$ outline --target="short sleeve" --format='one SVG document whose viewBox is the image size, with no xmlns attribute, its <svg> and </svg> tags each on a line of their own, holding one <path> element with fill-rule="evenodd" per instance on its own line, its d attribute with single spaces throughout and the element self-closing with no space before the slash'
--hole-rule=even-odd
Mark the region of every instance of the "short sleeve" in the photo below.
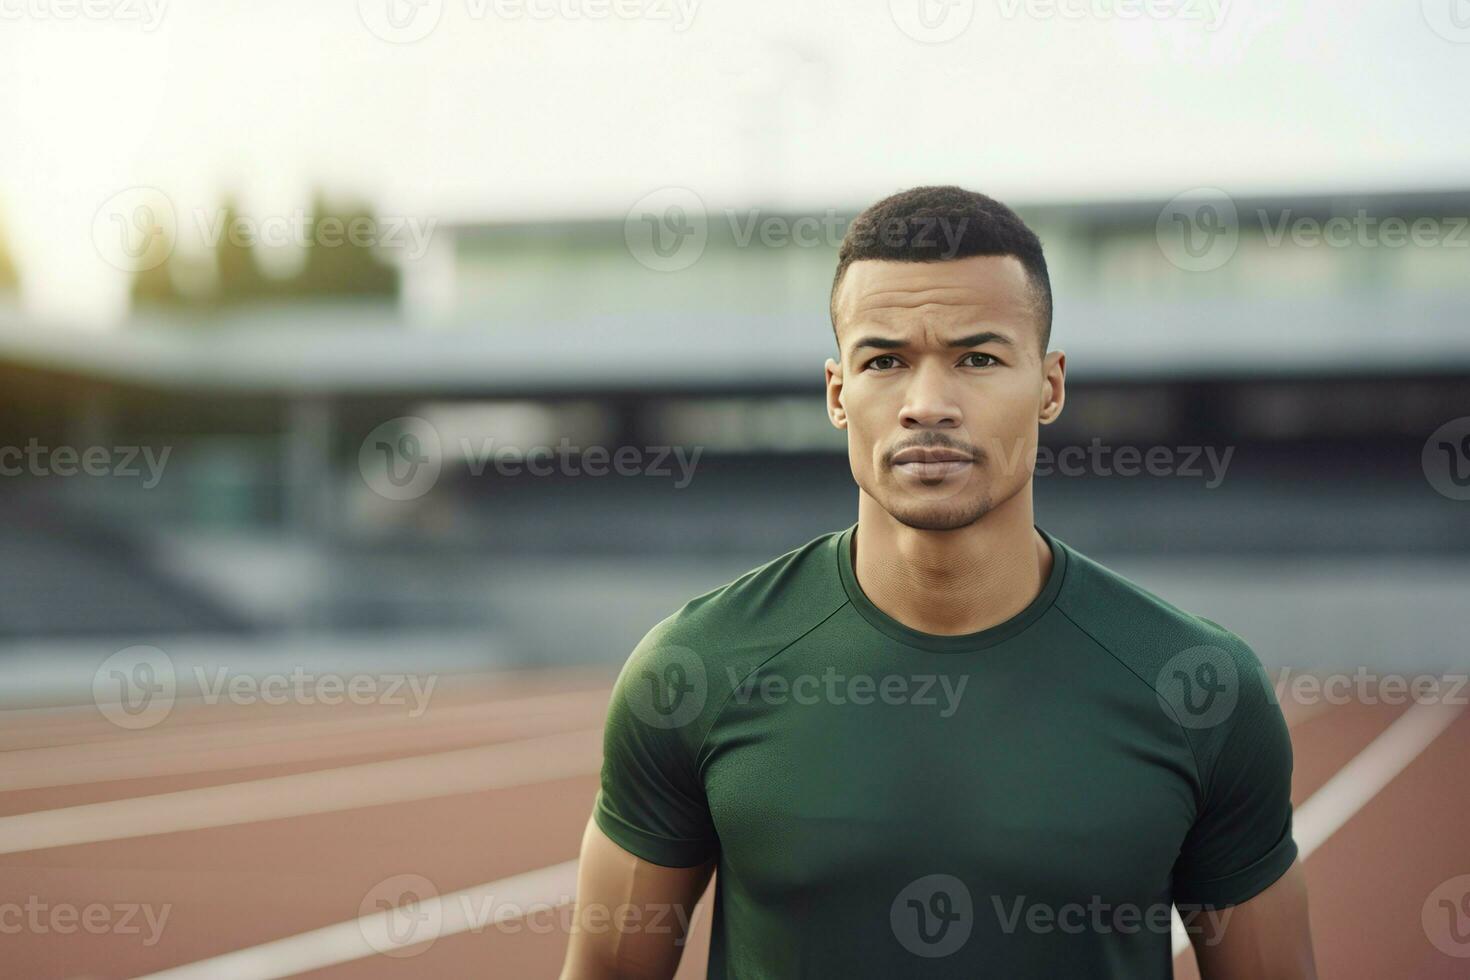
<svg viewBox="0 0 1470 980">
<path fill-rule="evenodd" d="M 1236 651 L 1242 689 L 1227 729 L 1219 733 L 1218 750 L 1202 758 L 1204 796 L 1197 819 L 1188 834 L 1173 870 L 1173 899 L 1177 906 L 1212 908 L 1241 904 L 1259 894 L 1281 877 L 1298 856 L 1292 832 L 1291 780 L 1293 761 L 1289 732 L 1269 681 L 1256 656 L 1241 642 Z"/>
<path fill-rule="evenodd" d="M 594 809 L 595 820 L 604 833 L 626 851 L 655 864 L 672 867 L 691 867 L 708 861 L 718 849 L 709 807 L 695 763 L 708 689 L 703 665 L 690 649 L 670 642 L 660 623 L 634 650 L 615 683 L 604 729 L 604 749 L 600 789 Z"/>
</svg>

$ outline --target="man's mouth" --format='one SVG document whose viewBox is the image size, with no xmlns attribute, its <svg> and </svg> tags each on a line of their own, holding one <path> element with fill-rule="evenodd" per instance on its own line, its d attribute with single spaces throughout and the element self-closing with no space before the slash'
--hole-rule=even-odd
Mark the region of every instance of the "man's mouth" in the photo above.
<svg viewBox="0 0 1470 980">
<path fill-rule="evenodd" d="M 973 457 L 961 451 L 942 447 L 911 447 L 896 453 L 892 459 L 892 466 L 900 472 L 925 480 L 941 478 L 963 471 L 974 463 Z"/>
</svg>

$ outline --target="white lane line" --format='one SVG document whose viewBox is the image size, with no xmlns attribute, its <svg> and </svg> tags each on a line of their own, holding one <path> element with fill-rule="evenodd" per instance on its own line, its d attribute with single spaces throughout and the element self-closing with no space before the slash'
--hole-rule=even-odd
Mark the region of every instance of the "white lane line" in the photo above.
<svg viewBox="0 0 1470 980">
<path fill-rule="evenodd" d="M 404 945 L 405 941 L 424 942 L 472 930 L 478 933 L 490 925 L 520 917 L 528 909 L 566 905 L 575 893 L 578 862 L 574 860 L 439 896 L 431 912 L 437 921 L 404 934 L 390 917 L 405 915 L 394 908 L 148 975 L 144 980 L 273 980 L 390 951 L 399 956 L 413 955 L 415 947 Z"/>
<path fill-rule="evenodd" d="M 601 763 L 602 731 L 600 727 L 472 748 L 134 798 L 0 817 L 0 854 L 225 826 L 533 784 L 598 772 Z"/>
<path fill-rule="evenodd" d="M 1459 704 L 1416 704 L 1401 715 L 1294 811 L 1293 833 L 1298 845 L 1300 860 L 1304 861 L 1416 759 L 1441 734 L 1460 716 L 1466 706 Z M 1173 952 L 1176 957 L 1190 945 L 1181 920 L 1174 910 Z"/>
<path fill-rule="evenodd" d="M 184 731 L 122 733 L 107 741 L 0 752 L 0 792 L 125 779 L 173 775 L 301 761 L 384 750 L 401 750 L 410 742 L 458 736 L 486 740 L 543 734 L 598 720 L 606 710 L 609 689 L 513 698 L 486 704 L 455 705 L 413 717 L 404 714 L 328 719 L 280 724 L 263 717 L 250 722 L 194 726 Z"/>
<path fill-rule="evenodd" d="M 168 719 L 145 734 L 156 735 L 171 731 L 180 735 L 223 724 L 280 724 L 313 723 L 326 714 L 336 719 L 344 715 L 379 717 L 402 715 L 415 705 L 413 688 L 406 683 L 397 689 L 402 705 L 391 704 L 388 684 L 397 682 L 385 681 L 382 704 L 324 703 L 329 692 L 310 692 L 324 699 L 315 703 L 288 698 L 288 703 L 270 704 L 263 695 L 278 692 L 278 687 L 251 693 L 250 701 L 235 700 L 227 687 L 213 695 L 176 691 Z M 612 678 L 603 670 L 563 675 L 538 672 L 536 677 L 503 679 L 481 673 L 425 675 L 404 675 L 423 679 L 421 703 L 430 705 L 430 715 L 455 706 L 487 706 L 556 695 L 610 691 Z M 95 700 L 86 703 L 22 707 L 0 705 L 0 752 L 113 741 L 121 731 L 101 713 Z M 256 682 L 265 683 L 261 674 L 249 674 Z M 436 678 L 431 696 L 426 686 Z M 141 735 L 145 732 L 121 732 L 125 735 Z"/>
<path fill-rule="evenodd" d="M 1312 853 L 1412 762 L 1460 716 L 1466 706 L 1458 704 L 1414 704 L 1360 753 L 1345 765 L 1295 811 L 1294 832 L 1303 860 Z"/>
<path fill-rule="evenodd" d="M 1303 859 L 1349 820 L 1458 717 L 1463 705 L 1415 705 L 1388 727 L 1296 811 L 1295 832 Z M 390 944 L 392 935 L 389 910 L 157 973 L 153 977 L 181 980 L 227 978 L 242 980 L 277 978 L 373 955 Z M 441 896 L 442 925 L 433 935 L 442 936 L 515 917 L 522 908 L 563 904 L 575 891 L 576 860 Z M 1190 944 L 1175 913 L 1174 955 L 1182 953 Z M 498 906 L 489 917 L 473 914 L 488 901 Z"/>
</svg>

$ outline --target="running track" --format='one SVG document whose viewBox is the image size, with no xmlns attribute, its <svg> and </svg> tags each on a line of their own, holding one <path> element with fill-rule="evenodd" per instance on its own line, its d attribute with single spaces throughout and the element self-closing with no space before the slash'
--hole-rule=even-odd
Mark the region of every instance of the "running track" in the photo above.
<svg viewBox="0 0 1470 980">
<path fill-rule="evenodd" d="M 566 942 L 566 905 L 575 880 L 574 857 L 596 788 L 600 730 L 611 676 L 604 672 L 558 671 L 441 678 L 427 711 L 411 718 L 404 707 L 227 705 L 181 700 L 163 723 L 141 731 L 122 731 L 89 705 L 0 711 L 0 975 L 7 977 L 254 977 L 300 975 L 325 978 L 437 976 L 555 978 Z M 1470 714 L 1456 704 L 1301 704 L 1285 702 L 1296 752 L 1297 837 L 1306 853 L 1320 975 L 1343 980 L 1470 977 L 1470 876 L 1470 819 Z M 708 941 L 708 894 L 698 913 L 679 978 L 702 977 Z M 376 910 L 410 892 L 420 898 L 419 914 Z M 1190 952 L 1176 958 L 1176 977 L 1197 977 Z"/>
</svg>

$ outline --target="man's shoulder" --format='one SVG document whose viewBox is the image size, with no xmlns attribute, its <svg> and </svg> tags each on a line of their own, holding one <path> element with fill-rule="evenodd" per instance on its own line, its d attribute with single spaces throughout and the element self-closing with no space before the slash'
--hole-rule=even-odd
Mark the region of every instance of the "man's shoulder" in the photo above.
<svg viewBox="0 0 1470 980">
<path fill-rule="evenodd" d="M 1068 553 L 1067 576 L 1055 605 L 1079 629 L 1131 671 L 1156 689 L 1176 676 L 1176 671 L 1192 672 L 1205 662 L 1211 665 L 1205 673 L 1259 674 L 1262 669 L 1256 654 L 1242 638 L 1216 622 L 1182 609 L 1111 569 L 1065 545 Z"/>
<path fill-rule="evenodd" d="M 693 598 L 650 629 L 631 654 L 628 665 L 662 674 L 671 667 L 688 674 L 700 671 L 714 688 L 730 676 L 741 677 L 822 623 L 847 602 L 837 566 L 837 544 L 844 531 L 827 533 L 752 569 L 733 580 Z"/>
<path fill-rule="evenodd" d="M 799 636 L 827 617 L 846 601 L 836 563 L 839 531 L 825 534 L 747 571 L 731 581 L 692 598 L 650 630 L 649 636 L 663 642 L 709 649 L 767 645 L 774 640 Z"/>
</svg>

